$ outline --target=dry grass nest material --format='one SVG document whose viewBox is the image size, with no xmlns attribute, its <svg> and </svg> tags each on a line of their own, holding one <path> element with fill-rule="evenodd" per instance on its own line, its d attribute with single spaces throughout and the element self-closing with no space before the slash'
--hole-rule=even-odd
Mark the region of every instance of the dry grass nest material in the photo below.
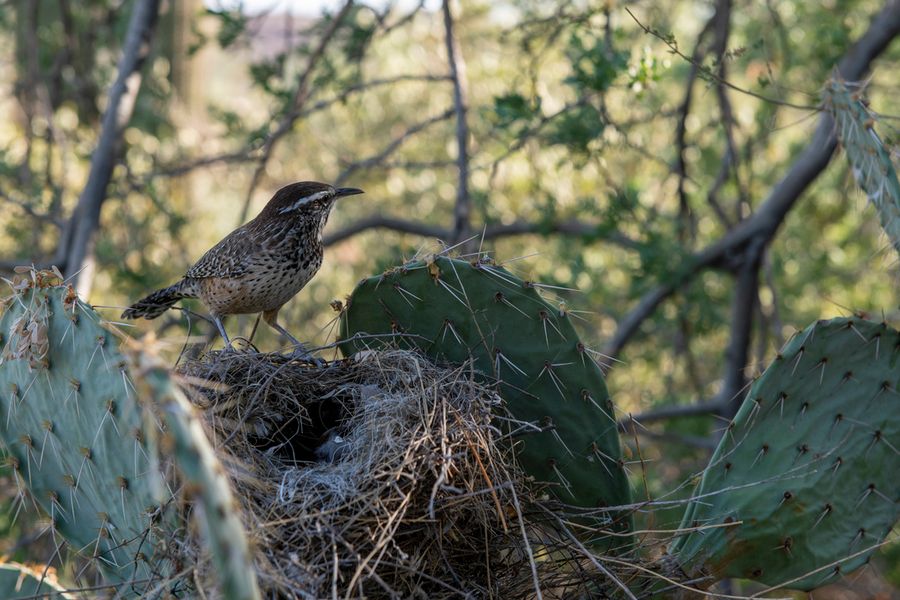
<svg viewBox="0 0 900 600">
<path fill-rule="evenodd" d="M 416 353 L 397 350 L 366 353 L 321 367 L 291 361 L 286 357 L 253 353 L 216 353 L 182 366 L 179 372 L 192 382 L 194 401 L 203 408 L 208 432 L 230 474 L 255 551 L 260 584 L 269 596 L 293 598 L 560 598 L 595 597 L 611 585 L 599 566 L 551 515 L 552 508 L 530 488 L 526 478 L 513 463 L 498 430 L 491 423 L 492 413 L 501 407 L 496 392 L 472 380 L 468 367 L 442 368 Z"/>
</svg>

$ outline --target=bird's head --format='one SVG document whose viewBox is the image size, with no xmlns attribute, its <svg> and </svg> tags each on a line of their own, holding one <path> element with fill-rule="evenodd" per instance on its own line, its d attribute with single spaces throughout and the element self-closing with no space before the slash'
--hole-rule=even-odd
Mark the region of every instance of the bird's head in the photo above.
<svg viewBox="0 0 900 600">
<path fill-rule="evenodd" d="M 336 199 L 346 196 L 364 193 L 362 190 L 354 188 L 336 188 L 330 185 L 318 182 L 305 181 L 290 184 L 278 190 L 260 214 L 260 217 L 281 219 L 327 217 Z"/>
</svg>

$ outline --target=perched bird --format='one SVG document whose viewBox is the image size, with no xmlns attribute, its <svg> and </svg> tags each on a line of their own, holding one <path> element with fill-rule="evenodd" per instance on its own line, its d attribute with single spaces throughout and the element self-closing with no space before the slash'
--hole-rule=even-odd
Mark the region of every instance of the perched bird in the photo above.
<svg viewBox="0 0 900 600">
<path fill-rule="evenodd" d="M 204 254 L 177 283 L 153 293 L 135 303 L 123 312 L 121 317 L 155 319 L 182 298 L 199 298 L 208 308 L 219 332 L 228 347 L 231 343 L 220 318 L 232 314 L 262 313 L 263 321 L 289 339 L 302 351 L 303 346 L 276 321 L 280 308 L 307 284 L 320 268 L 323 257 L 322 229 L 337 198 L 364 193 L 358 188 L 337 188 L 319 182 L 296 182 L 279 189 L 257 217 L 232 232 Z"/>
</svg>

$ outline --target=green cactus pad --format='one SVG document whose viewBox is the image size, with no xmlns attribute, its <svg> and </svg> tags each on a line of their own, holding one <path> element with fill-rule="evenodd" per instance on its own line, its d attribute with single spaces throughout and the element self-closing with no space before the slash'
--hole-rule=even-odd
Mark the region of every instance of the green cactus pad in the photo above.
<svg viewBox="0 0 900 600">
<path fill-rule="evenodd" d="M 883 228 L 891 241 L 896 251 L 900 254 L 900 184 L 890 156 L 890 152 L 873 129 L 878 117 L 864 104 L 859 91 L 852 91 L 845 82 L 836 74 L 826 85 L 823 93 L 824 105 L 834 118 L 836 132 L 845 151 L 855 179 L 878 211 Z"/>
<path fill-rule="evenodd" d="M 188 582 L 170 577 L 175 550 L 168 543 L 182 524 L 171 491 L 166 492 L 160 467 L 157 439 L 164 430 L 166 446 L 172 448 L 171 459 L 183 476 L 184 487 L 204 510 L 198 511 L 225 598 L 251 600 L 259 596 L 246 539 L 223 471 L 187 401 L 149 353 L 120 351 L 117 336 L 103 325 L 99 314 L 78 299 L 72 287 L 55 285 L 59 273 L 29 271 L 29 278 L 15 280 L 13 296 L 5 300 L 0 326 L 3 344 L 0 359 L 0 437 L 8 448 L 15 479 L 22 492 L 20 501 L 27 502 L 26 489 L 51 519 L 53 528 L 79 556 L 93 560 L 108 581 L 118 586 L 118 597 L 156 597 L 168 587 L 183 590 Z"/>
<path fill-rule="evenodd" d="M 156 580 L 167 568 L 161 564 L 153 524 L 163 498 L 152 428 L 144 426 L 148 415 L 137 400 L 124 356 L 119 352 L 116 337 L 100 324 L 100 316 L 78 299 L 70 287 L 49 285 L 52 274 L 32 271 L 30 279 L 19 279 L 0 319 L 0 332 L 4 337 L 0 359 L 0 436 L 6 445 L 18 485 L 29 490 L 32 497 L 50 517 L 53 528 L 67 540 L 71 551 L 94 561 L 108 579 L 120 583 L 133 582 L 136 593 Z"/>
<path fill-rule="evenodd" d="M 517 458 L 525 470 L 539 481 L 550 483 L 560 501 L 582 507 L 599 507 L 629 504 L 630 490 L 622 461 L 616 422 L 601 370 L 577 336 L 566 310 L 552 305 L 539 294 L 536 286 L 523 281 L 508 271 L 485 260 L 472 262 L 440 256 L 413 262 L 361 282 L 351 296 L 341 318 L 342 351 L 346 356 L 386 341 L 415 346 L 438 360 L 461 363 L 471 359 L 478 372 L 498 381 L 507 406 L 517 422 L 504 424 L 507 431 L 516 430 Z M 618 527 L 627 527 L 627 518 L 619 516 Z"/>
<path fill-rule="evenodd" d="M 838 318 L 813 324 L 790 340 L 769 368 L 754 382 L 744 403 L 729 426 L 704 473 L 682 523 L 682 528 L 700 528 L 676 539 L 669 551 L 690 577 L 709 574 L 716 578 L 729 577 L 750 578 L 771 586 L 807 590 L 826 584 L 864 564 L 900 517 L 900 333 L 886 325 L 857 318 Z"/>
</svg>

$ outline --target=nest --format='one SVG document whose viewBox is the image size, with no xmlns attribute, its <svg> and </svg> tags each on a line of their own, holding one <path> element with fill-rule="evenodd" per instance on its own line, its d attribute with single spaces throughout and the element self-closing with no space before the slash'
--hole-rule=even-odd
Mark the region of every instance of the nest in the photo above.
<svg viewBox="0 0 900 600">
<path fill-rule="evenodd" d="M 237 352 L 212 354 L 179 368 L 203 414 L 208 432 L 232 480 L 254 551 L 259 580 L 268 597 L 299 598 L 559 598 L 604 597 L 616 578 L 576 541 L 547 498 L 518 468 L 492 418 L 502 407 L 495 391 L 472 380 L 469 366 L 444 368 L 411 351 L 365 352 L 351 359 L 318 366 L 296 362 L 280 355 Z"/>
</svg>

